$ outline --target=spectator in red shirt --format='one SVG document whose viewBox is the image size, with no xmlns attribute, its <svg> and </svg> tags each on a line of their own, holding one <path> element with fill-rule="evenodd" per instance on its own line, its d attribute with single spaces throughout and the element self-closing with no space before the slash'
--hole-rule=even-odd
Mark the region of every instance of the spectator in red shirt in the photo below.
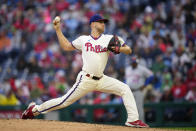
<svg viewBox="0 0 196 131">
<path fill-rule="evenodd" d="M 187 76 L 186 84 L 188 89 L 190 90 L 191 89 L 196 88 L 196 69 L 194 69 L 194 67 L 188 71 Z"/>
<path fill-rule="evenodd" d="M 98 92 L 96 92 L 96 96 L 97 95 L 95 99 L 94 100 L 93 104 L 104 104 L 109 103 L 109 97 L 106 96 L 106 94 Z M 105 109 L 95 109 L 94 112 L 94 117 L 95 121 L 102 122 L 104 121 L 105 117 L 105 111 L 106 113 Z"/>
<path fill-rule="evenodd" d="M 167 48 L 166 44 L 164 42 L 162 37 L 159 37 L 158 41 L 158 45 L 161 51 L 164 53 L 166 52 Z"/>
<path fill-rule="evenodd" d="M 187 92 L 187 88 L 185 84 L 183 83 L 182 82 L 181 76 L 180 75 L 176 75 L 174 79 L 174 83 L 171 89 L 172 97 L 173 95 L 174 101 L 180 102 L 178 101 L 183 101 Z"/>
</svg>

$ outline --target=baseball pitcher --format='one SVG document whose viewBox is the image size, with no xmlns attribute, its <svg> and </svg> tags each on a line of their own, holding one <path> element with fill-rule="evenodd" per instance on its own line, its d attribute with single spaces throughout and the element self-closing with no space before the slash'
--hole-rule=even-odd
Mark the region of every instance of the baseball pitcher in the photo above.
<svg viewBox="0 0 196 131">
<path fill-rule="evenodd" d="M 103 18 L 98 14 L 96 14 L 90 18 L 89 24 L 91 29 L 91 35 L 83 35 L 75 39 L 74 41 L 70 42 L 68 40 L 63 34 L 60 27 L 60 17 L 56 17 L 53 22 L 54 28 L 56 32 L 60 45 L 65 51 L 72 51 L 76 49 L 81 51 L 82 53 L 83 66 L 76 79 L 76 81 L 72 88 L 63 96 L 59 98 L 49 100 L 40 105 L 36 105 L 34 102 L 30 103 L 28 108 L 24 112 L 22 115 L 22 119 L 33 119 L 33 117 L 42 114 L 55 110 L 66 107 L 73 103 L 85 95 L 89 92 L 94 91 L 99 91 L 107 93 L 110 93 L 121 96 L 124 102 L 128 115 L 127 121 L 126 121 L 125 125 L 133 127 L 150 127 L 139 119 L 139 117 L 134 97 L 131 90 L 129 86 L 116 79 L 107 76 L 103 74 L 108 58 L 110 52 L 117 54 L 122 53 L 126 54 L 130 54 L 131 50 L 129 46 L 125 45 L 125 43 L 122 38 L 115 35 L 108 35 L 103 33 L 105 29 L 105 24 L 109 21 Z"/>
</svg>

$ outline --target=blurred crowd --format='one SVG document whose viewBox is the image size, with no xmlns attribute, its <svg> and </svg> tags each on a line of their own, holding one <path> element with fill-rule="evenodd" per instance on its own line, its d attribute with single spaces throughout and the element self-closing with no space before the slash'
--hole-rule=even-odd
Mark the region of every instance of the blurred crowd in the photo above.
<svg viewBox="0 0 196 131">
<path fill-rule="evenodd" d="M 89 34 L 89 18 L 97 12 L 110 20 L 107 25 L 105 33 L 114 34 L 119 34 L 133 50 L 133 54 L 139 57 L 139 64 L 146 66 L 153 71 L 155 80 L 149 85 L 145 100 L 147 102 L 156 102 L 167 101 L 184 102 L 182 101 L 196 102 L 196 8 L 196 0 L 1 0 L 0 3 L 0 105 L 18 105 L 27 104 L 33 100 L 38 104 L 42 103 L 47 100 L 61 96 L 71 88 L 75 81 L 77 74 L 82 68 L 81 52 L 76 51 L 70 52 L 66 52 L 61 49 L 58 43 L 57 37 L 53 28 L 52 21 L 57 14 L 62 20 L 62 29 L 65 36 L 71 41 L 83 34 Z M 129 65 L 131 56 L 127 56 L 123 54 L 117 55 L 110 54 L 110 58 L 104 74 L 106 74 L 125 82 L 124 73 L 125 67 Z M 78 101 L 79 104 L 118 104 L 122 103 L 122 99 L 117 96 L 96 92 L 92 92 Z M 104 110 L 97 110 L 96 114 L 98 118 L 103 114 Z"/>
</svg>

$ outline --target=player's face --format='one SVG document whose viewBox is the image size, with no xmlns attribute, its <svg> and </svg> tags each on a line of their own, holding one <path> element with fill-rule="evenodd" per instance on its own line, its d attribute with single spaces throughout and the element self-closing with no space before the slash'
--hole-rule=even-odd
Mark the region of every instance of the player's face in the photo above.
<svg viewBox="0 0 196 131">
<path fill-rule="evenodd" d="M 103 33 L 105 29 L 105 25 L 104 21 L 96 21 L 98 22 L 94 22 L 94 28 L 99 32 Z"/>
<path fill-rule="evenodd" d="M 135 62 L 134 62 L 131 64 L 133 69 L 135 69 L 137 67 L 137 63 Z"/>
</svg>

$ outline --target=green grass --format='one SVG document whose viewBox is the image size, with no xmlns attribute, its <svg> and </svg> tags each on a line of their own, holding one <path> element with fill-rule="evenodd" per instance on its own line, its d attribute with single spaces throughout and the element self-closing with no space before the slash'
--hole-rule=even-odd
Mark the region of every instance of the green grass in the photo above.
<svg viewBox="0 0 196 131">
<path fill-rule="evenodd" d="M 196 131 L 196 127 L 169 127 L 164 129 L 172 129 L 179 130 L 192 131 Z"/>
</svg>

